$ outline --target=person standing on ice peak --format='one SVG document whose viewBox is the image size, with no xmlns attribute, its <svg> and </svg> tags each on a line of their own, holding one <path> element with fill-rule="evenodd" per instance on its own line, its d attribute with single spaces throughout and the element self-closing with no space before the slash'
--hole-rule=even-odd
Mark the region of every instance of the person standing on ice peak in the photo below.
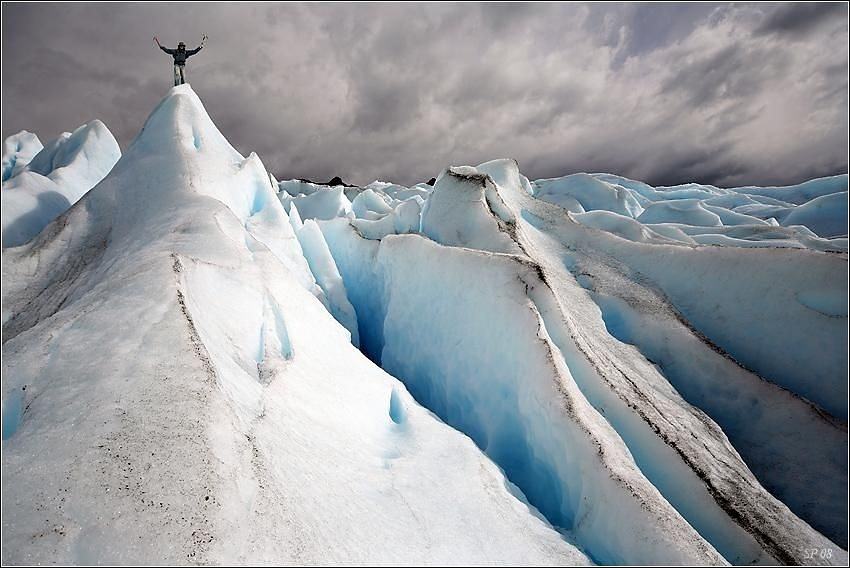
<svg viewBox="0 0 850 568">
<path fill-rule="evenodd" d="M 173 57 L 174 69 L 174 86 L 185 84 L 185 72 L 184 68 L 188 57 L 198 53 L 204 47 L 207 37 L 204 33 L 200 46 L 191 50 L 186 50 L 185 43 L 181 41 L 176 49 L 167 48 L 161 45 L 157 37 L 152 38 L 161 50 Z"/>
</svg>

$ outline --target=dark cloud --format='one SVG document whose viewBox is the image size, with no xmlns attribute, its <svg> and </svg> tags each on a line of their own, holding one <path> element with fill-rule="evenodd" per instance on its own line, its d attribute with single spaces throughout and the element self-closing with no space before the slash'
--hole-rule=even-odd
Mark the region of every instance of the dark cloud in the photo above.
<svg viewBox="0 0 850 568">
<path fill-rule="evenodd" d="M 756 34 L 778 34 L 796 36 L 802 36 L 814 31 L 825 23 L 846 20 L 847 14 L 847 3 L 834 2 L 804 2 L 784 4 L 767 16 L 761 26 L 756 29 Z"/>
<path fill-rule="evenodd" d="M 719 51 L 695 55 L 694 59 L 683 64 L 663 83 L 662 88 L 665 92 L 683 91 L 687 96 L 687 102 L 694 107 L 699 108 L 717 101 L 728 102 L 737 99 L 747 99 L 759 93 L 771 79 L 785 70 L 787 59 L 783 52 L 762 48 L 746 48 L 739 43 L 723 46 Z"/>
<path fill-rule="evenodd" d="M 706 24 L 706 18 L 719 8 L 717 4 L 698 2 L 685 2 L 678 4 L 629 3 L 595 4 L 591 6 L 591 13 L 587 21 L 591 29 L 596 28 L 605 45 L 617 48 L 611 62 L 616 69 L 629 57 L 635 57 L 669 45 L 685 38 L 702 25 Z"/>
<path fill-rule="evenodd" d="M 430 178 L 446 166 L 513 156 L 530 178 L 547 177 L 581 171 L 608 171 L 658 184 L 697 181 L 722 185 L 786 183 L 847 170 L 848 42 L 847 10 L 828 6 L 744 4 L 305 4 L 287 3 L 231 4 L 11 3 L 3 3 L 3 136 L 25 129 L 36 132 L 44 141 L 94 118 L 102 119 L 126 148 L 171 82 L 170 59 L 152 46 L 154 34 L 169 46 L 182 39 L 193 46 L 205 31 L 211 38 L 205 50 L 189 62 L 188 76 L 216 124 L 241 153 L 256 152 L 277 176 L 328 179 L 335 174 L 361 184 L 377 178 L 412 183 Z"/>
</svg>

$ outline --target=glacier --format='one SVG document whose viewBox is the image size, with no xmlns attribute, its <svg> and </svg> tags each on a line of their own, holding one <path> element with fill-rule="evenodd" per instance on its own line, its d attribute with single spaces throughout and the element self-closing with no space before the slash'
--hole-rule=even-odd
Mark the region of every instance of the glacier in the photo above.
<svg viewBox="0 0 850 568">
<path fill-rule="evenodd" d="M 274 179 L 255 153 L 244 158 L 220 133 L 190 85 L 180 85 L 164 96 L 123 156 L 105 126 L 97 120 L 44 146 L 27 131 L 7 139 L 3 162 L 2 561 L 8 563 L 542 564 L 847 564 L 847 175 L 778 188 L 721 188 L 697 183 L 661 188 L 605 172 L 529 181 L 512 159 L 445 168 L 434 183 L 407 187 L 379 180 L 362 187 Z M 64 197 L 49 207 L 43 194 Z"/>
</svg>

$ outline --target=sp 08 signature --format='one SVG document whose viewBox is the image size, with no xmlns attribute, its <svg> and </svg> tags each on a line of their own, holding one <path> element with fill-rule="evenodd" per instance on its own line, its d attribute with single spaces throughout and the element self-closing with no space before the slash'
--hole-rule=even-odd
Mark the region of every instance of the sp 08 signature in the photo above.
<svg viewBox="0 0 850 568">
<path fill-rule="evenodd" d="M 804 550 L 804 558 L 808 560 L 815 559 L 831 559 L 833 555 L 833 550 L 830 548 L 808 548 Z"/>
</svg>

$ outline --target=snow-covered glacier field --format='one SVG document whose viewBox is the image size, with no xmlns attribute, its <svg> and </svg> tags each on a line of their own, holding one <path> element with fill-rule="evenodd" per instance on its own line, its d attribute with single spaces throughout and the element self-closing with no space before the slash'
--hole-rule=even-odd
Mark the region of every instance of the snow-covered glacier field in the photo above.
<svg viewBox="0 0 850 568">
<path fill-rule="evenodd" d="M 847 564 L 848 176 L 842 175 L 785 187 L 721 188 L 697 184 L 661 188 L 611 174 L 579 174 L 529 181 L 513 159 L 446 168 L 433 182 L 407 187 L 379 181 L 362 187 L 274 179 L 256 154 L 244 158 L 220 133 L 189 84 L 171 89 L 123 155 L 104 123 L 94 121 L 45 145 L 26 131 L 5 141 L 2 193 L 2 560 L 4 564 L 252 564 L 265 563 L 389 565 Z"/>
</svg>

